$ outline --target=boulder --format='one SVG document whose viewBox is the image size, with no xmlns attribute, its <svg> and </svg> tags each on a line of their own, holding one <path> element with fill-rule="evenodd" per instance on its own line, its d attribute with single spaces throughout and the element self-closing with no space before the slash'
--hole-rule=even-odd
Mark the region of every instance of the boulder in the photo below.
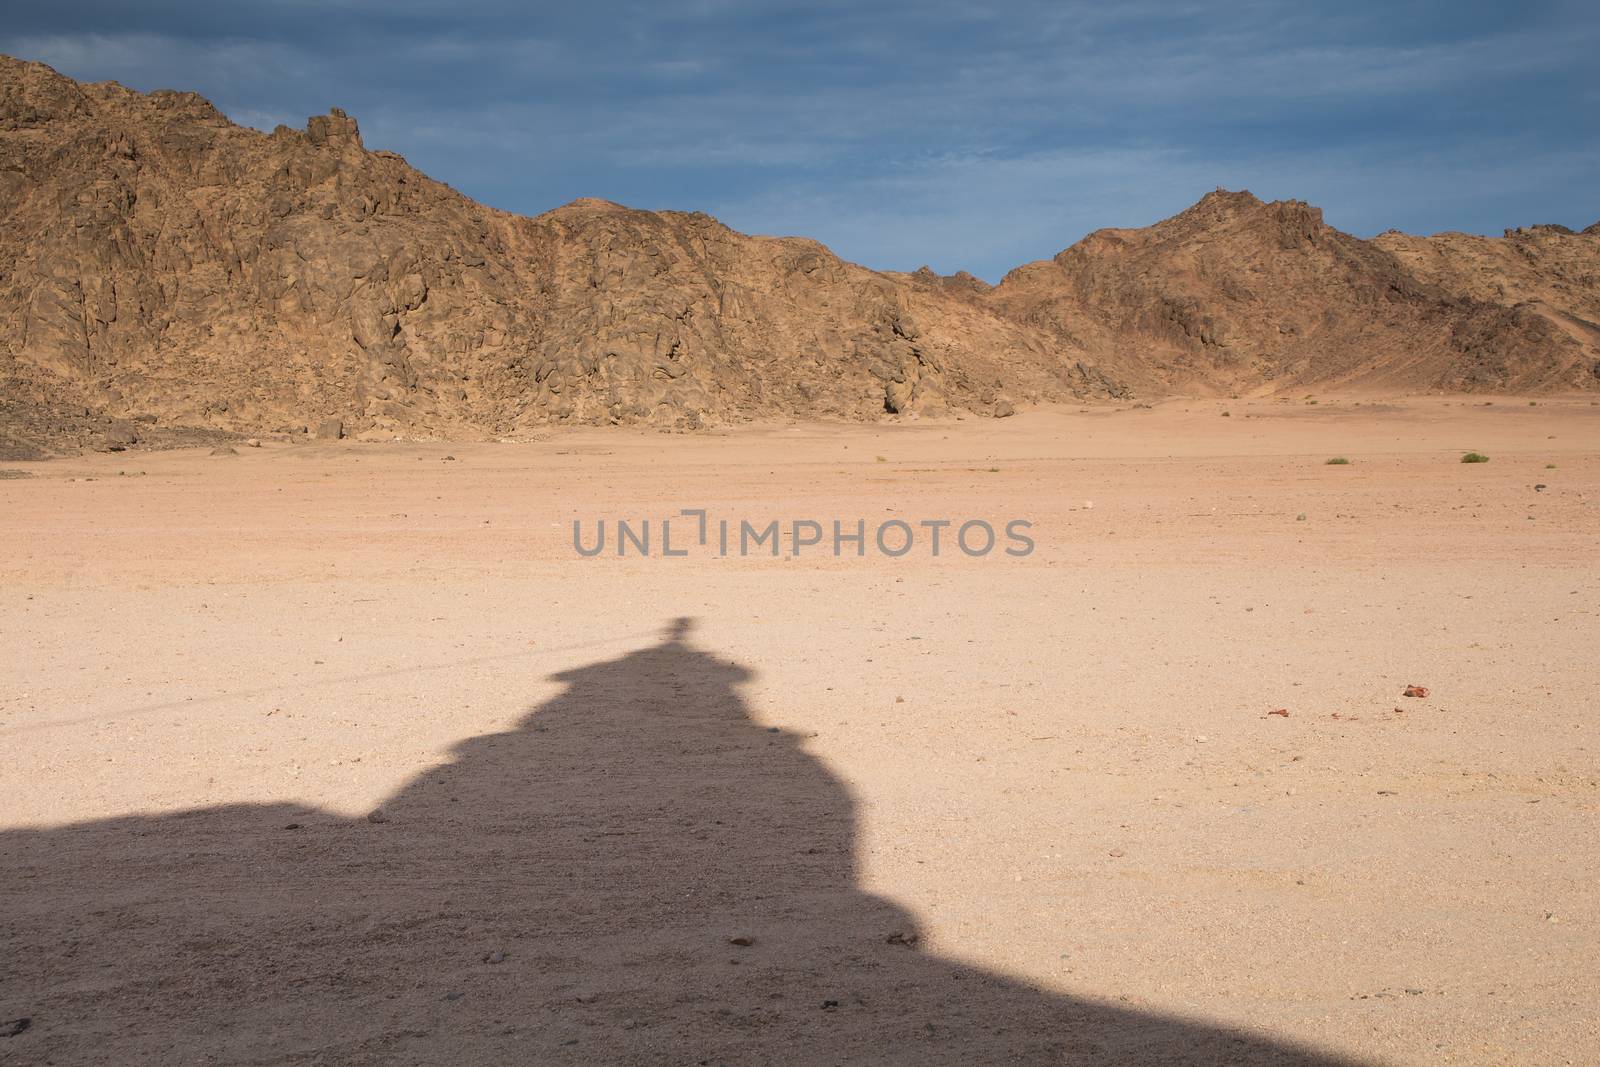
<svg viewBox="0 0 1600 1067">
<path fill-rule="evenodd" d="M 104 448 L 108 451 L 122 451 L 137 444 L 139 440 L 138 434 L 133 424 L 125 421 L 117 421 L 108 426 L 104 434 Z"/>
</svg>

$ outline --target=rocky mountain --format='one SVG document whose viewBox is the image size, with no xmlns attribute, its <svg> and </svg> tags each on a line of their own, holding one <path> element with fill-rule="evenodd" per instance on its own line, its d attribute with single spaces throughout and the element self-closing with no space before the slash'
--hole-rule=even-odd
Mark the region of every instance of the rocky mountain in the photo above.
<svg viewBox="0 0 1600 1067">
<path fill-rule="evenodd" d="M 1047 262 L 1029 264 L 1010 273 L 995 290 L 990 305 L 1086 354 L 1108 374 L 1146 391 L 1267 392 L 1287 388 L 1368 390 L 1531 391 L 1600 388 L 1600 239 L 1550 232 L 1501 238 L 1383 236 L 1367 242 L 1326 225 L 1320 210 L 1298 201 L 1264 203 L 1247 193 L 1218 190 L 1179 215 L 1146 228 L 1098 230 Z"/>
<path fill-rule="evenodd" d="M 982 305 L 930 293 L 847 263 L 811 240 L 747 237 L 702 214 L 640 212 L 602 201 L 579 201 L 533 219 L 487 208 L 418 173 L 395 154 L 364 149 L 355 121 L 336 110 L 269 135 L 234 125 L 193 93 L 135 93 L 114 84 L 79 85 L 41 65 L 3 60 L 0 69 L 0 374 L 11 397 L 120 417 L 246 431 L 301 428 L 339 417 L 349 431 L 385 435 L 504 435 L 549 422 L 638 422 L 685 427 L 765 416 L 867 417 L 886 412 L 992 411 L 1003 389 L 1022 401 L 1071 398 L 1084 388 L 1060 369 L 1050 344 Z"/>
<path fill-rule="evenodd" d="M 153 441 L 184 426 L 219 432 L 302 432 L 333 420 L 347 433 L 378 437 L 515 435 L 549 423 L 638 423 L 679 429 L 765 417 L 872 418 L 894 413 L 1007 413 L 1012 404 L 1284 388 L 1555 390 L 1598 387 L 1600 235 L 1541 228 L 1500 238 L 1385 236 L 1365 242 L 1328 227 L 1313 207 L 1218 191 L 1181 215 L 1143 230 L 1100 230 L 1049 261 L 1021 267 L 994 288 L 969 275 L 879 273 L 842 261 L 813 240 L 744 236 L 699 213 L 650 212 L 584 199 L 531 219 L 490 209 L 417 172 L 396 154 L 365 149 L 355 121 L 338 110 L 268 134 L 237 126 L 192 92 L 136 93 L 113 83 L 79 84 L 42 65 L 0 57 L 0 451 L 96 444 L 109 424 Z"/>
<path fill-rule="evenodd" d="M 1600 318 L 1600 258 L 1595 251 L 1600 229 L 1599 221 L 1578 234 L 1560 225 L 1543 225 L 1507 230 L 1501 239 L 1451 232 L 1421 239 L 1393 231 L 1379 235 L 1373 243 L 1394 256 L 1415 275 L 1459 299 L 1522 308 L 1547 320 L 1555 329 L 1592 352 Z"/>
</svg>

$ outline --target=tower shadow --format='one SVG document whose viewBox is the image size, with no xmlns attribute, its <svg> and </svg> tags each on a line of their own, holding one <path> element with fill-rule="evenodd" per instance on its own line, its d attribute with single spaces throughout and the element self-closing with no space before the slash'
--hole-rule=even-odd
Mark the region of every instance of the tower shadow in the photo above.
<svg viewBox="0 0 1600 1067">
<path fill-rule="evenodd" d="M 567 687 L 510 731 L 473 738 L 393 796 L 373 822 L 290 805 L 240 805 L 0 834 L 0 1036 L 0 1059 L 23 1062 L 830 1064 L 1334 1064 L 1346 1061 L 1220 1027 L 1058 995 L 920 950 L 914 917 L 860 887 L 854 856 L 856 810 L 848 790 L 791 735 L 754 724 L 737 689 L 752 673 L 691 644 L 689 619 L 676 620 L 654 646 L 555 675 Z"/>
</svg>

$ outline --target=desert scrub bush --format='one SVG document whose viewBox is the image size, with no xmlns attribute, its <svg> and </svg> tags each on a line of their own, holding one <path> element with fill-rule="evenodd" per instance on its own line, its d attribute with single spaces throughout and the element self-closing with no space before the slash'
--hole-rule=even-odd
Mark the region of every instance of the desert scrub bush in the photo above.
<svg viewBox="0 0 1600 1067">
<path fill-rule="evenodd" d="M 1471 451 L 1464 454 L 1461 459 L 1461 463 L 1484 463 L 1489 462 L 1490 457 L 1481 453 L 1475 451 Z"/>
<path fill-rule="evenodd" d="M 1325 461 L 1325 465 L 1351 465 L 1351 460 L 1346 457 L 1340 456 L 1330 458 Z"/>
</svg>

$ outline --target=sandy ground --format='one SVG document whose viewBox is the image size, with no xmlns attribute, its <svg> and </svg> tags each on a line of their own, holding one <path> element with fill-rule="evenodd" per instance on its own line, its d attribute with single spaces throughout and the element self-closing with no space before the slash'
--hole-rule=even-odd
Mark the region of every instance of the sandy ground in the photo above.
<svg viewBox="0 0 1600 1067">
<path fill-rule="evenodd" d="M 1600 952 L 1600 669 L 1600 409 L 1585 401 L 1349 401 L 1170 401 L 1153 409 L 1032 411 L 1004 421 L 750 428 L 710 437 L 577 430 L 522 444 L 310 445 L 94 456 L 22 466 L 34 477 L 0 481 L 0 740 L 0 1035 L 4 1062 L 902 1062 L 1584 1064 L 1600 1057 L 1593 984 Z M 841 557 L 806 548 L 799 557 L 578 558 L 570 523 L 668 517 L 693 506 L 730 519 L 1031 519 L 1033 555 Z"/>
</svg>

